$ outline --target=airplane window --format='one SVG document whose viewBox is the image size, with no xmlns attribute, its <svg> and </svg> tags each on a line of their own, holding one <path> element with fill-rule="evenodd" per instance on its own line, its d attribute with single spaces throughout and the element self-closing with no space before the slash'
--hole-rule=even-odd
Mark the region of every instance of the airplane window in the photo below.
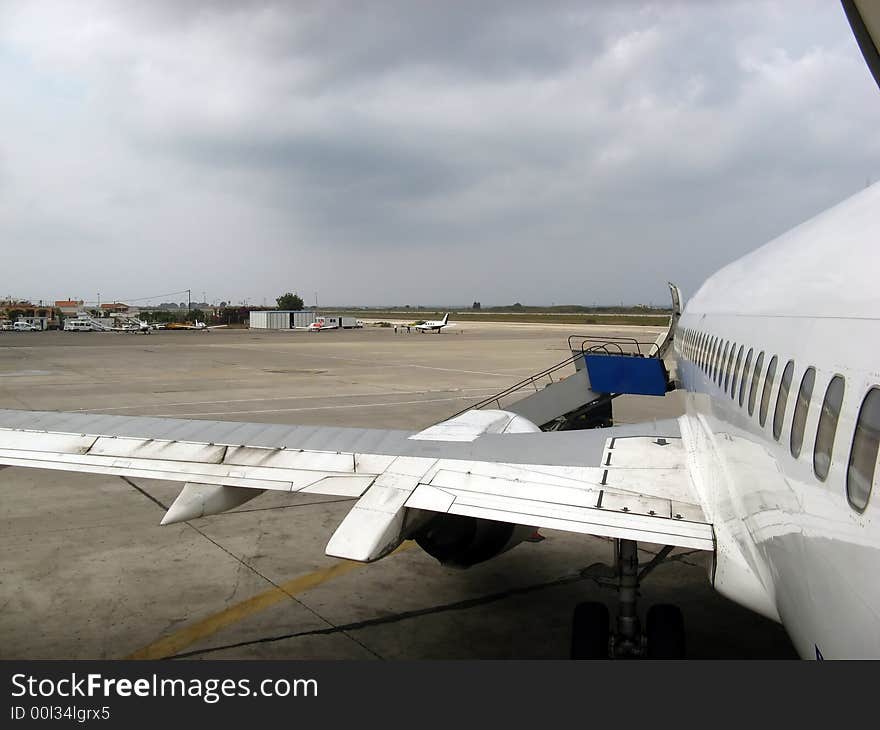
<svg viewBox="0 0 880 730">
<path fill-rule="evenodd" d="M 732 380 L 730 388 L 730 397 L 733 399 L 736 395 L 736 388 L 740 373 L 740 367 L 744 350 L 744 346 L 740 345 L 736 358 L 733 370 Z"/>
<path fill-rule="evenodd" d="M 798 458 L 801 453 L 804 435 L 804 430 L 815 381 L 815 369 L 811 367 L 804 373 L 798 393 L 793 416 L 792 427 L 790 439 L 790 450 L 793 457 Z"/>
<path fill-rule="evenodd" d="M 845 382 L 843 377 L 838 375 L 830 381 L 825 394 L 818 424 L 814 448 L 813 465 L 815 474 L 821 481 L 825 481 L 830 470 L 837 425 L 845 390 Z"/>
<path fill-rule="evenodd" d="M 779 440 L 783 425 L 785 412 L 787 405 L 787 400 L 792 380 L 794 367 L 794 361 L 790 360 L 785 366 L 780 383 L 780 387 L 778 392 L 774 415 L 773 426 L 773 431 L 774 439 Z"/>
<path fill-rule="evenodd" d="M 724 353 L 729 344 L 726 340 L 721 340 L 713 366 L 713 379 L 716 383 L 720 383 L 720 373 L 721 367 L 724 357 Z"/>
<path fill-rule="evenodd" d="M 743 366 L 740 382 L 740 386 L 738 400 L 740 407 L 743 405 L 746 390 L 745 388 L 753 354 L 753 348 L 750 348 L 747 354 L 745 362 Z"/>
<path fill-rule="evenodd" d="M 726 361 L 724 375 L 724 391 L 727 392 L 729 388 L 731 373 L 732 364 L 734 360 L 734 354 L 736 347 L 736 343 L 733 343 L 731 347 L 729 355 Z"/>
<path fill-rule="evenodd" d="M 880 388 L 874 386 L 868 393 L 863 401 L 860 409 L 852 444 L 847 473 L 847 497 L 851 506 L 861 513 L 865 510 L 871 493 L 880 442 Z"/>
<path fill-rule="evenodd" d="M 763 389 L 761 399 L 759 414 L 759 422 L 762 427 L 765 425 L 769 407 L 769 402 L 775 375 L 778 358 L 774 355 L 771 359 L 765 376 Z"/>
<path fill-rule="evenodd" d="M 723 366 L 726 359 L 729 346 L 729 342 L 725 340 L 722 352 L 716 361 L 714 372 L 714 379 L 716 383 L 720 385 Z"/>
<path fill-rule="evenodd" d="M 751 416 L 754 412 L 758 386 L 759 381 L 764 359 L 764 352 L 762 351 L 757 358 L 751 380 L 748 405 L 748 414 Z"/>
</svg>

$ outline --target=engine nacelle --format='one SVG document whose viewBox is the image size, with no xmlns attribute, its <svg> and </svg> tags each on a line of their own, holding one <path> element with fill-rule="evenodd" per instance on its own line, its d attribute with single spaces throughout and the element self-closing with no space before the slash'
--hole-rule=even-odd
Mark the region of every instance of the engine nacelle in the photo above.
<svg viewBox="0 0 880 730">
<path fill-rule="evenodd" d="M 445 566 L 466 568 L 494 557 L 510 549 L 526 539 L 534 532 L 535 528 L 473 517 L 444 514 L 438 514 L 431 519 L 412 536 L 419 546 Z"/>
</svg>

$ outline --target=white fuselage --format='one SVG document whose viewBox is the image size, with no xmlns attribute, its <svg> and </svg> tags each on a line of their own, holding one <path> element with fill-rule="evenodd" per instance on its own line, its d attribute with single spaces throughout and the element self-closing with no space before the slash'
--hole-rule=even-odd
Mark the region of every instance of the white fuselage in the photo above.
<svg viewBox="0 0 880 730">
<path fill-rule="evenodd" d="M 847 493 L 847 474 L 856 423 L 864 397 L 880 382 L 880 279 L 878 275 L 878 245 L 880 241 L 880 185 L 875 185 L 724 268 L 708 279 L 686 306 L 676 331 L 678 378 L 687 395 L 687 414 L 682 421 L 682 434 L 689 453 L 690 466 L 708 518 L 714 523 L 718 547 L 713 582 L 721 593 L 783 623 L 801 657 L 880 657 L 880 495 L 872 494 L 862 512 L 852 506 Z M 827 477 L 823 482 L 814 471 L 814 444 L 827 387 L 834 376 L 843 376 L 845 387 Z M 806 369 L 815 368 L 815 381 L 803 428 L 803 445 L 796 459 L 791 446 L 793 414 Z M 785 409 L 777 419 L 777 400 L 784 370 L 791 360 L 793 368 Z M 759 417 L 768 366 L 774 355 L 777 359 L 764 424 Z M 765 355 L 756 381 L 753 414 L 748 411 L 755 363 L 761 351 Z M 748 373 L 743 368 L 749 349 L 753 352 Z M 738 395 L 745 379 L 743 404 Z"/>
<path fill-rule="evenodd" d="M 434 331 L 439 333 L 442 328 L 448 326 L 449 314 L 446 314 L 442 320 L 436 321 L 427 321 L 419 325 L 416 325 L 415 328 L 420 331 Z"/>
</svg>

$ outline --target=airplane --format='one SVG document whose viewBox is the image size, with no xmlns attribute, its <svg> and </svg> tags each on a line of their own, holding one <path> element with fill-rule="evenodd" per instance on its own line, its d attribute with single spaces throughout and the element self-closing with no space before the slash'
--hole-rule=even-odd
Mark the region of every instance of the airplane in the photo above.
<svg viewBox="0 0 880 730">
<path fill-rule="evenodd" d="M 205 323 L 197 320 L 193 322 L 188 321 L 183 323 L 172 322 L 166 323 L 164 328 L 168 330 L 196 330 L 200 331 L 212 329 Z"/>
<path fill-rule="evenodd" d="M 311 323 L 307 327 L 307 332 L 318 332 L 336 329 L 339 328 L 338 324 L 328 322 L 322 317 Z"/>
<path fill-rule="evenodd" d="M 880 184 L 875 184 L 710 275 L 681 311 L 678 290 L 673 286 L 674 313 L 660 349 L 675 360 L 675 383 L 685 396 L 685 414 L 677 419 L 583 430 L 543 432 L 522 416 L 502 410 L 472 410 L 415 434 L 391 430 L 271 425 L 54 412 L 0 410 L 0 464 L 178 481 L 185 485 L 162 519 L 163 524 L 193 520 L 241 505 L 266 490 L 348 496 L 357 500 L 325 547 L 328 555 L 365 562 L 382 559 L 409 538 L 444 565 L 465 568 L 505 552 L 544 528 L 614 539 L 614 561 L 596 571 L 618 587 L 614 624 L 604 603 L 588 602 L 576 606 L 571 633 L 573 658 L 641 657 L 678 658 L 686 653 L 683 616 L 674 604 L 652 605 L 643 624 L 638 604 L 639 586 L 677 547 L 710 554 L 709 582 L 720 594 L 783 625 L 801 658 L 880 658 L 880 497 L 873 495 L 880 444 L 880 374 L 876 344 L 880 339 L 876 285 L 876 242 L 880 233 Z M 844 0 L 844 8 L 870 69 L 880 85 L 880 5 Z M 639 541 L 665 546 L 647 564 L 639 564 Z"/>
<path fill-rule="evenodd" d="M 435 331 L 439 334 L 443 327 L 449 326 L 449 313 L 446 313 L 443 319 L 438 321 L 427 321 L 421 324 L 412 326 L 417 330 L 423 332 Z"/>
</svg>

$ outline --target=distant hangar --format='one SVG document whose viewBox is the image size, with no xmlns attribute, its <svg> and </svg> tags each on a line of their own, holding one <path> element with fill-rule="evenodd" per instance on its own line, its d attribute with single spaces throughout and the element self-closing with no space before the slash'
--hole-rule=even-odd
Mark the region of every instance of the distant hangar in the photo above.
<svg viewBox="0 0 880 730">
<path fill-rule="evenodd" d="M 269 310 L 267 311 L 251 311 L 249 325 L 250 329 L 270 329 L 275 330 L 300 328 L 304 329 L 317 320 L 319 315 L 314 311 Z"/>
<path fill-rule="evenodd" d="M 306 329 L 312 324 L 320 321 L 326 329 L 342 328 L 346 329 L 364 326 L 355 317 L 325 316 L 311 310 L 291 311 L 283 310 L 267 310 L 263 311 L 251 311 L 249 325 L 251 329 L 285 330 L 286 329 Z"/>
</svg>

